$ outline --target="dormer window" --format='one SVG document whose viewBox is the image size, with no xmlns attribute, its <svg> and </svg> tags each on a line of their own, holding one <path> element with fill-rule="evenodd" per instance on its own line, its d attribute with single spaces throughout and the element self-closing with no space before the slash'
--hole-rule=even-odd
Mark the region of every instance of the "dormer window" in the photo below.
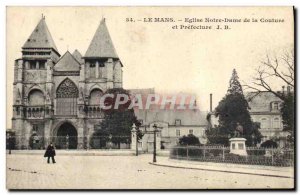
<svg viewBox="0 0 300 195">
<path fill-rule="evenodd" d="M 272 102 L 271 105 L 271 110 L 274 111 L 278 111 L 280 108 L 280 103 L 278 102 Z"/>
<path fill-rule="evenodd" d="M 180 119 L 176 119 L 175 121 L 175 125 L 178 126 L 182 125 L 181 124 L 181 120 Z"/>
<path fill-rule="evenodd" d="M 143 124 L 143 120 L 139 120 L 139 122 L 142 126 Z"/>
<path fill-rule="evenodd" d="M 276 101 L 274 104 L 274 110 L 278 110 L 279 109 L 279 105 Z"/>
</svg>

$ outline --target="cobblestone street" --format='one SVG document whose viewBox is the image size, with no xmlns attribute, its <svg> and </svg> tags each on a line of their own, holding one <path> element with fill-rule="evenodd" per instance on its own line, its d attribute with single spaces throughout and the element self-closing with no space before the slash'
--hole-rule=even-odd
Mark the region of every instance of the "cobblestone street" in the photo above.
<svg viewBox="0 0 300 195">
<path fill-rule="evenodd" d="M 131 189 L 135 188 L 146 189 L 156 188 L 165 189 L 188 189 L 225 188 L 287 188 L 293 186 L 293 178 L 282 178 L 231 173 L 227 173 L 208 171 L 183 169 L 150 165 L 152 159 L 152 155 L 128 156 L 73 156 L 65 155 L 56 157 L 57 164 L 47 164 L 46 159 L 39 155 L 25 155 L 21 154 L 15 155 L 7 155 L 6 175 L 7 173 L 7 188 L 10 189 L 113 189 Z M 158 157 L 158 161 L 163 158 L 168 157 Z"/>
</svg>

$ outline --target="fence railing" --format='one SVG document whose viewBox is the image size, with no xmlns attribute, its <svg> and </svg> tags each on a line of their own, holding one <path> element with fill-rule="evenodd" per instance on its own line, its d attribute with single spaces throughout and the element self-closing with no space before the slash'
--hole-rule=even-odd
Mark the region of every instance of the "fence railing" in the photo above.
<svg viewBox="0 0 300 195">
<path fill-rule="evenodd" d="M 176 146 L 171 149 L 170 154 L 170 159 L 178 159 L 195 161 L 210 162 L 224 163 L 247 164 L 256 165 L 279 166 L 294 166 L 294 150 L 292 149 L 261 148 L 251 147 L 246 149 L 248 156 L 242 156 L 230 153 L 230 148 L 221 146 Z"/>
<path fill-rule="evenodd" d="M 56 149 L 130 149 L 131 135 L 127 136 L 127 135 L 121 136 L 123 135 L 118 135 L 88 136 L 67 135 L 61 136 L 52 136 L 48 138 L 35 134 L 29 137 L 25 136 L 11 136 L 6 138 L 6 145 L 7 149 L 13 149 L 32 150 L 30 149 L 38 150 L 42 150 L 46 148 L 49 143 L 53 143 Z"/>
</svg>

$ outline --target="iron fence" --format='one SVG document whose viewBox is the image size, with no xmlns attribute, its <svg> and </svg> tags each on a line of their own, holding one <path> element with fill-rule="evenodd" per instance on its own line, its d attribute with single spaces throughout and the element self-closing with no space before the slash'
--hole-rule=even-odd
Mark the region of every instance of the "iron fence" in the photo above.
<svg viewBox="0 0 300 195">
<path fill-rule="evenodd" d="M 57 136 L 52 136 L 47 138 L 35 134 L 31 136 L 14 136 L 6 139 L 6 143 L 7 149 L 35 150 L 42 150 L 46 148 L 51 142 L 56 149 L 130 149 L 131 145 L 131 136 L 114 135 L 114 136 L 110 135 L 100 136 L 79 136 L 75 135 Z"/>
<path fill-rule="evenodd" d="M 209 162 L 223 163 L 246 164 L 256 165 L 279 166 L 294 166 L 294 150 L 285 148 L 286 149 L 267 148 L 263 148 L 249 147 L 246 149 L 248 156 L 242 156 L 230 153 L 230 148 L 222 146 L 176 146 L 171 149 L 170 154 L 170 159 L 176 159 L 196 161 Z"/>
</svg>

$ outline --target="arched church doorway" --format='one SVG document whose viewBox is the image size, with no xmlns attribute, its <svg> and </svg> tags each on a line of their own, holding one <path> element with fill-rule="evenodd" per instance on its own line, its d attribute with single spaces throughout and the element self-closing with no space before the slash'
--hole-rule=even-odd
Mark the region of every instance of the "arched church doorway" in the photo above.
<svg viewBox="0 0 300 195">
<path fill-rule="evenodd" d="M 57 135 L 55 143 L 56 148 L 59 149 L 77 149 L 77 131 L 76 129 L 71 123 L 67 122 L 65 123 L 64 123 L 59 127 L 57 131 Z"/>
</svg>

